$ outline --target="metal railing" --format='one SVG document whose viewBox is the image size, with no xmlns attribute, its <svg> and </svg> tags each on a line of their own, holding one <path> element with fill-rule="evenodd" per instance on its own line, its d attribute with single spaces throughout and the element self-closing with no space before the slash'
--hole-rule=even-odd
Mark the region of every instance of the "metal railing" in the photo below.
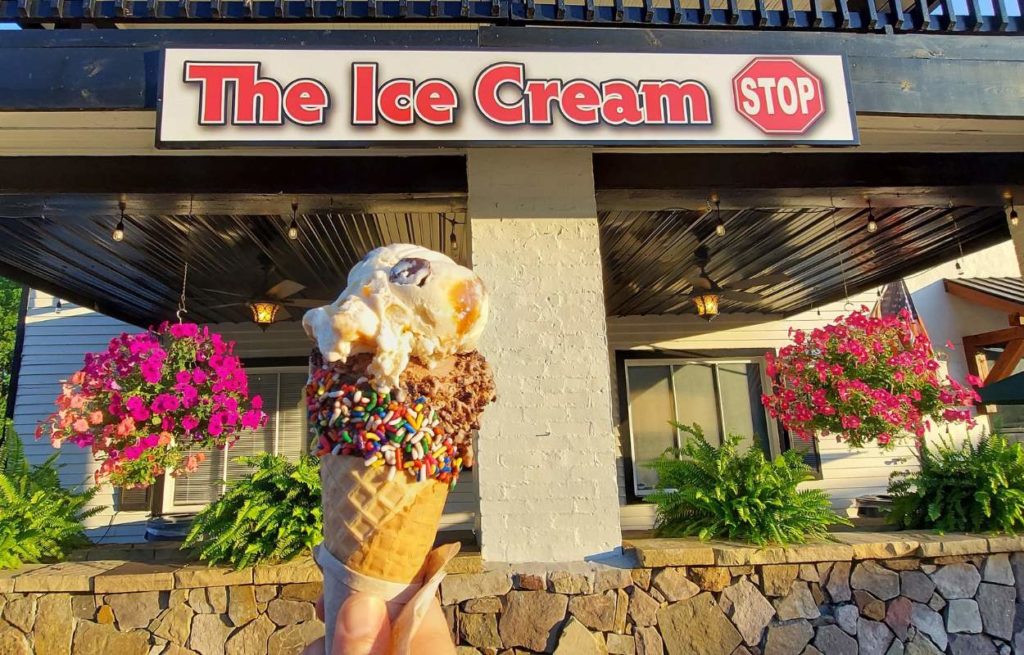
<svg viewBox="0 0 1024 655">
<path fill-rule="evenodd" d="M 0 20 L 16 20 L 26 24 L 53 21 L 72 22 L 123 21 L 240 21 L 253 22 L 353 20 L 466 21 L 499 24 L 542 24 L 803 30 L 897 33 L 901 32 L 1015 34 L 1024 33 L 1022 0 L 894 0 L 880 4 L 874 0 L 768 0 L 639 0 L 630 3 L 624 0 L 586 0 L 539 2 L 532 0 L 0 0 Z"/>
</svg>

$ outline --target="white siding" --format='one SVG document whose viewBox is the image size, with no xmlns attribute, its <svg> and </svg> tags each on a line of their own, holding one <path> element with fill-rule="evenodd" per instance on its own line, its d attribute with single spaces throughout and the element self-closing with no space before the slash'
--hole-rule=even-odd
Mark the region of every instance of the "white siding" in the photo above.
<svg viewBox="0 0 1024 655">
<path fill-rule="evenodd" d="M 823 324 L 844 313 L 845 300 L 819 308 L 821 312 L 811 311 L 785 318 L 766 315 L 722 315 L 709 324 L 695 316 L 633 316 L 608 318 L 608 333 L 613 381 L 616 350 L 639 349 L 659 349 L 678 350 L 777 349 L 787 344 L 789 327 L 809 329 Z M 948 339 L 956 348 L 947 354 L 950 375 L 962 380 L 968 373 L 962 351 L 962 336 L 1007 327 L 1006 314 L 962 301 L 944 292 L 942 279 L 958 277 L 953 261 L 905 279 L 916 306 L 936 346 L 942 351 Z M 873 448 L 852 450 L 828 438 L 820 443 L 823 479 L 807 485 L 828 490 L 838 511 L 848 510 L 858 495 L 885 492 L 890 472 L 912 466 L 911 448 L 902 447 L 889 451 Z M 964 258 L 962 265 L 964 277 L 1015 276 L 1020 274 L 1011 242 L 1008 241 Z M 626 504 L 623 458 L 618 458 L 618 472 L 623 530 L 645 530 L 652 526 L 655 508 L 647 504 Z M 878 293 L 874 290 L 850 299 L 854 306 L 873 306 Z M 617 426 L 619 409 L 617 399 L 614 405 Z"/>
<path fill-rule="evenodd" d="M 24 343 L 14 416 L 15 427 L 25 443 L 27 455 L 32 462 L 39 463 L 54 452 L 47 440 L 34 441 L 35 426 L 53 411 L 53 402 L 60 389 L 60 382 L 82 366 L 85 353 L 105 349 L 111 338 L 125 331 L 137 331 L 136 327 L 66 302 L 59 313 L 55 310 L 56 299 L 38 290 L 31 290 L 29 299 Z M 236 353 L 245 358 L 282 357 L 305 358 L 309 350 L 309 343 L 298 322 L 277 324 L 264 333 L 252 324 L 219 324 L 213 327 L 225 337 L 237 341 Z M 91 538 L 108 542 L 131 542 L 142 541 L 147 512 L 113 512 L 112 490 L 107 484 L 96 497 L 95 504 L 107 508 L 86 523 Z M 442 529 L 473 529 L 478 505 L 478 494 L 475 472 L 466 472 L 449 498 L 442 521 Z M 90 453 L 72 445 L 61 448 L 61 480 L 69 486 L 91 483 L 95 465 Z"/>
</svg>

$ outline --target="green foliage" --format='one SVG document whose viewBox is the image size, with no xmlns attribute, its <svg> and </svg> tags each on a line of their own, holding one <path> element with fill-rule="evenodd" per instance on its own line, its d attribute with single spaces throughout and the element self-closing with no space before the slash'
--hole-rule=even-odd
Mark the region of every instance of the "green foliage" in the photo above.
<svg viewBox="0 0 1024 655">
<path fill-rule="evenodd" d="M 53 454 L 41 465 L 31 466 L 25 457 L 22 442 L 12 429 L 8 429 L 6 442 L 0 446 L 0 569 L 20 567 L 23 563 L 62 558 L 71 549 L 89 544 L 81 525 L 84 519 L 99 512 L 102 508 L 84 508 L 99 490 L 94 486 L 82 493 L 62 488 L 59 478 L 58 453 Z"/>
<path fill-rule="evenodd" d="M 318 459 L 304 456 L 295 464 L 283 457 L 264 453 L 259 455 L 237 458 L 239 462 L 254 469 L 250 475 L 231 484 L 223 498 L 203 509 L 197 516 L 182 548 L 197 548 L 201 559 L 213 564 L 230 564 L 237 569 L 260 563 L 286 561 L 309 550 L 322 540 L 321 488 Z"/>
<path fill-rule="evenodd" d="M 658 505 L 656 529 L 663 536 L 696 536 L 703 540 L 722 538 L 750 542 L 758 545 L 800 543 L 810 538 L 827 538 L 829 524 L 850 524 L 831 510 L 829 496 L 822 490 L 797 490 L 797 484 L 813 478 L 811 469 L 804 464 L 800 453 L 790 450 L 769 462 L 757 447 L 740 453 L 741 436 L 729 435 L 718 449 L 708 443 L 700 426 L 674 425 L 692 436 L 678 449 L 670 449 L 649 465 L 659 476 L 658 490 L 647 498 Z"/>
<path fill-rule="evenodd" d="M 0 416 L 6 416 L 7 406 L 7 400 L 10 393 L 11 373 L 11 364 L 14 351 L 21 299 L 23 291 L 23 286 L 5 278 L 0 278 Z"/>
<path fill-rule="evenodd" d="M 1009 444 L 1000 434 L 983 437 L 976 446 L 968 439 L 958 446 L 947 440 L 933 447 L 922 444 L 919 453 L 920 470 L 895 472 L 890 479 L 889 492 L 893 497 L 893 505 L 888 520 L 904 528 L 933 528 L 940 531 L 973 532 L 1000 531 L 1013 533 L 1024 527 L 1024 448 L 1018 443 Z"/>
</svg>

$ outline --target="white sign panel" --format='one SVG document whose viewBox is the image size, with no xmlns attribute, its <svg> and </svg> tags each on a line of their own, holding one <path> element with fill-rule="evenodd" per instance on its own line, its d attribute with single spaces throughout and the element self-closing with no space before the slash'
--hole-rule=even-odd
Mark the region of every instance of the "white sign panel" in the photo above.
<svg viewBox="0 0 1024 655">
<path fill-rule="evenodd" d="M 310 146 L 526 144 L 855 144 L 858 140 L 843 57 L 836 55 L 671 54 L 507 52 L 469 50 L 410 51 L 167 49 L 164 59 L 157 140 L 160 147 L 259 146 Z"/>
</svg>

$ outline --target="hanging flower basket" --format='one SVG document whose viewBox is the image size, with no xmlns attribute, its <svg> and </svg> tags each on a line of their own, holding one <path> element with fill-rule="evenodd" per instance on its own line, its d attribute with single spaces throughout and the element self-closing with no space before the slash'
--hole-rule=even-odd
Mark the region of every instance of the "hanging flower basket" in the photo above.
<svg viewBox="0 0 1024 655">
<path fill-rule="evenodd" d="M 196 324 L 164 324 L 147 332 L 115 337 L 104 352 L 86 354 L 84 367 L 65 382 L 56 401 L 57 411 L 36 429 L 36 439 L 48 434 L 54 448 L 67 443 L 90 449 L 100 464 L 94 479 L 126 487 L 149 486 L 162 474 L 180 475 L 195 472 L 205 456 L 194 450 L 211 447 L 226 448 L 234 444 L 242 430 L 260 428 L 268 421 L 259 395 L 249 397 L 247 377 L 239 359 L 233 354 L 234 343 Z"/>
<path fill-rule="evenodd" d="M 832 435 L 854 447 L 862 447 L 873 442 L 888 448 L 902 437 L 911 436 L 920 441 L 930 426 L 929 420 L 975 425 L 968 406 L 981 399 L 973 389 L 940 372 L 941 366 L 927 337 L 916 333 L 909 313 L 880 318 L 869 316 L 867 308 L 863 307 L 825 326 L 811 331 L 790 330 L 792 343 L 781 349 L 777 357 L 769 352 L 767 356 L 767 373 L 774 381 L 771 394 L 761 398 L 772 417 L 779 419 L 788 430 L 807 441 L 817 434 Z M 968 383 L 979 386 L 981 381 L 974 376 L 968 376 Z"/>
</svg>

